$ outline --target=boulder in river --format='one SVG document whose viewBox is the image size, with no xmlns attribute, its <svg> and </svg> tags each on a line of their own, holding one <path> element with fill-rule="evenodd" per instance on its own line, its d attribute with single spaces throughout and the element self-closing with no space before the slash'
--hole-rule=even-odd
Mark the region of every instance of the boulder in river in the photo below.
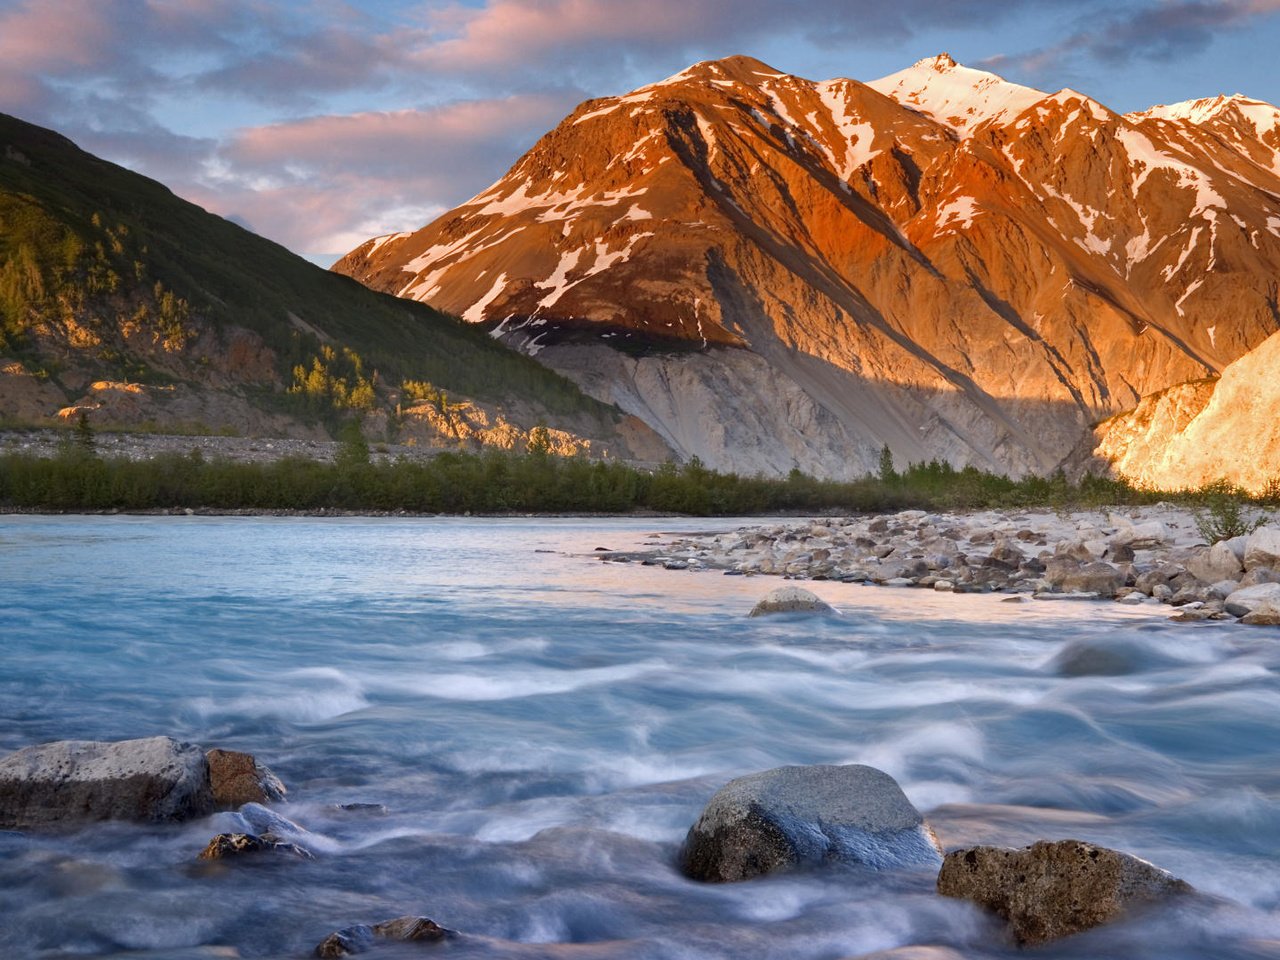
<svg viewBox="0 0 1280 960">
<path fill-rule="evenodd" d="M 379 939 L 394 941 L 436 943 L 455 938 L 457 934 L 424 917 L 405 916 L 373 925 L 359 924 L 344 928 L 329 935 L 315 948 L 315 956 L 323 958 L 337 958 L 365 952 Z"/>
<path fill-rule="evenodd" d="M 212 790 L 215 802 L 219 808 L 235 808 L 250 802 L 263 803 L 283 800 L 287 791 L 284 785 L 269 768 L 259 763 L 252 754 L 215 748 L 206 753 Z"/>
<path fill-rule="evenodd" d="M 1075 840 L 1041 841 L 1022 849 L 981 846 L 948 852 L 938 877 L 937 888 L 941 895 L 970 900 L 996 912 L 1009 923 L 1011 933 L 1020 945 L 1035 945 L 1077 933 L 1117 919 L 1132 909 L 1193 891 L 1190 885 L 1146 861 L 1121 852 Z"/>
<path fill-rule="evenodd" d="M 116 742 L 58 741 L 25 748 L 0 760 L 0 828 L 21 829 L 65 823 L 119 819 L 154 822 L 176 821 L 203 816 L 215 810 L 205 754 L 201 748 L 165 736 Z"/>
<path fill-rule="evenodd" d="M 809 590 L 795 587 L 782 587 L 769 592 L 757 603 L 750 613 L 750 617 L 781 613 L 801 613 L 832 614 L 836 613 L 835 609 Z"/>
<path fill-rule="evenodd" d="M 732 780 L 713 796 L 688 834 L 680 855 L 681 869 L 690 878 L 710 882 L 740 881 L 796 865 L 813 865 L 831 861 L 863 864 L 877 869 L 937 864 L 942 857 L 935 836 L 893 778 L 878 769 L 863 765 L 785 766 Z"/>
<path fill-rule="evenodd" d="M 251 853 L 271 852 L 285 854 L 302 859 L 314 859 L 310 851 L 296 844 L 289 842 L 269 833 L 260 835 L 241 833 L 224 833 L 215 836 L 197 857 L 202 860 L 220 860 Z"/>
</svg>

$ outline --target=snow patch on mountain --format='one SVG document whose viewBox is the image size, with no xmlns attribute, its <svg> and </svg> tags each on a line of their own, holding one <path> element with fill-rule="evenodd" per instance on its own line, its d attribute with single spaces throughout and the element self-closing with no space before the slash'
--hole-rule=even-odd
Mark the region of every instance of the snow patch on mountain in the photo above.
<svg viewBox="0 0 1280 960">
<path fill-rule="evenodd" d="M 970 137 L 979 126 L 988 123 L 1008 123 L 1046 96 L 1043 92 L 1007 81 L 997 75 L 959 65 L 946 53 L 920 60 L 911 67 L 867 84 L 873 89 L 949 127 L 962 139 Z"/>
</svg>

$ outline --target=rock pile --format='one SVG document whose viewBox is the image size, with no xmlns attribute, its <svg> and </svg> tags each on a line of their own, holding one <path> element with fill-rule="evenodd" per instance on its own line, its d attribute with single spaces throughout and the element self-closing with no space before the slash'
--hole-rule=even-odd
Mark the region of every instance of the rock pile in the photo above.
<svg viewBox="0 0 1280 960">
<path fill-rule="evenodd" d="M 905 511 L 889 516 L 832 518 L 675 538 L 664 544 L 662 562 L 668 569 L 719 570 L 728 573 L 923 588 L 946 592 L 999 592 L 1028 595 L 1038 599 L 1112 599 L 1126 603 L 1159 601 L 1179 608 L 1174 619 L 1182 622 L 1239 618 L 1249 624 L 1280 624 L 1280 527 L 1265 526 L 1246 536 L 1205 545 L 1189 512 L 1165 504 L 1123 512 L 1058 514 L 1047 511 L 994 511 L 965 515 Z M 606 553 L 603 560 L 635 559 Z"/>
</svg>

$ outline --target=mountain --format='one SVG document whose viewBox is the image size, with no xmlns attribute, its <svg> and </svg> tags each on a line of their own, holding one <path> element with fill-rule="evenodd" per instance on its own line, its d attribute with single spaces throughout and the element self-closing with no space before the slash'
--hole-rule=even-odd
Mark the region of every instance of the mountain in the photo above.
<svg viewBox="0 0 1280 960">
<path fill-rule="evenodd" d="M 1280 480 L 1280 383 L 1275 374 L 1280 368 L 1280 332 L 1225 367 L 1220 378 L 1181 383 L 1143 399 L 1136 408 L 1100 423 L 1091 439 L 1095 457 L 1116 474 L 1136 483 L 1165 489 L 1196 488 L 1224 477 L 1253 493 L 1272 492 Z"/>
<path fill-rule="evenodd" d="M 1097 423 L 1172 385 L 1214 377 L 1280 327 L 1276 279 L 1280 274 L 1280 111 L 1238 96 L 1122 115 L 1072 89 L 1046 94 L 958 64 L 944 54 L 872 83 L 806 80 L 745 57 L 705 62 L 626 95 L 587 101 L 538 142 L 493 186 L 420 230 L 368 240 L 333 267 L 374 288 L 460 314 L 650 424 L 676 451 L 721 468 L 782 474 L 793 468 L 840 478 L 872 470 L 885 443 L 900 462 L 936 459 L 1018 473 L 1053 471 Z"/>
<path fill-rule="evenodd" d="M 279 246 L 178 198 L 160 184 L 92 156 L 54 132 L 0 114 L 0 416 L 10 423 L 41 423 L 86 411 L 95 425 L 310 436 L 353 416 L 361 419 L 372 438 L 442 444 L 522 446 L 535 426 L 548 425 L 555 448 L 635 455 L 626 437 L 648 455 L 665 450 L 647 428 L 584 394 L 569 381 L 495 341 L 481 330 L 424 305 L 392 298 L 307 263 Z"/>
</svg>

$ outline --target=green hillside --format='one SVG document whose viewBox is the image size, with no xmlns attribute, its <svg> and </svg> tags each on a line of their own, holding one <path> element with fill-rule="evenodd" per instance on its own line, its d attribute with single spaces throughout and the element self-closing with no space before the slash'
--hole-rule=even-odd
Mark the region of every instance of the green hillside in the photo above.
<svg viewBox="0 0 1280 960">
<path fill-rule="evenodd" d="M 585 417 L 610 430 L 617 412 L 585 396 L 571 382 L 493 341 L 486 333 L 422 305 L 374 292 L 345 277 L 323 270 L 269 241 L 181 199 L 159 183 L 88 154 L 57 133 L 0 114 L 0 357 L 16 358 L 54 382 L 69 362 L 100 377 L 142 381 L 179 380 L 209 360 L 185 355 L 192 343 L 237 328 L 258 334 L 275 357 L 276 383 L 245 386 L 254 401 L 295 415 L 332 420 L 345 409 L 393 402 L 403 382 L 493 403 L 520 403 L 554 417 Z M 154 351 L 136 349 L 143 341 L 158 345 Z"/>
</svg>

